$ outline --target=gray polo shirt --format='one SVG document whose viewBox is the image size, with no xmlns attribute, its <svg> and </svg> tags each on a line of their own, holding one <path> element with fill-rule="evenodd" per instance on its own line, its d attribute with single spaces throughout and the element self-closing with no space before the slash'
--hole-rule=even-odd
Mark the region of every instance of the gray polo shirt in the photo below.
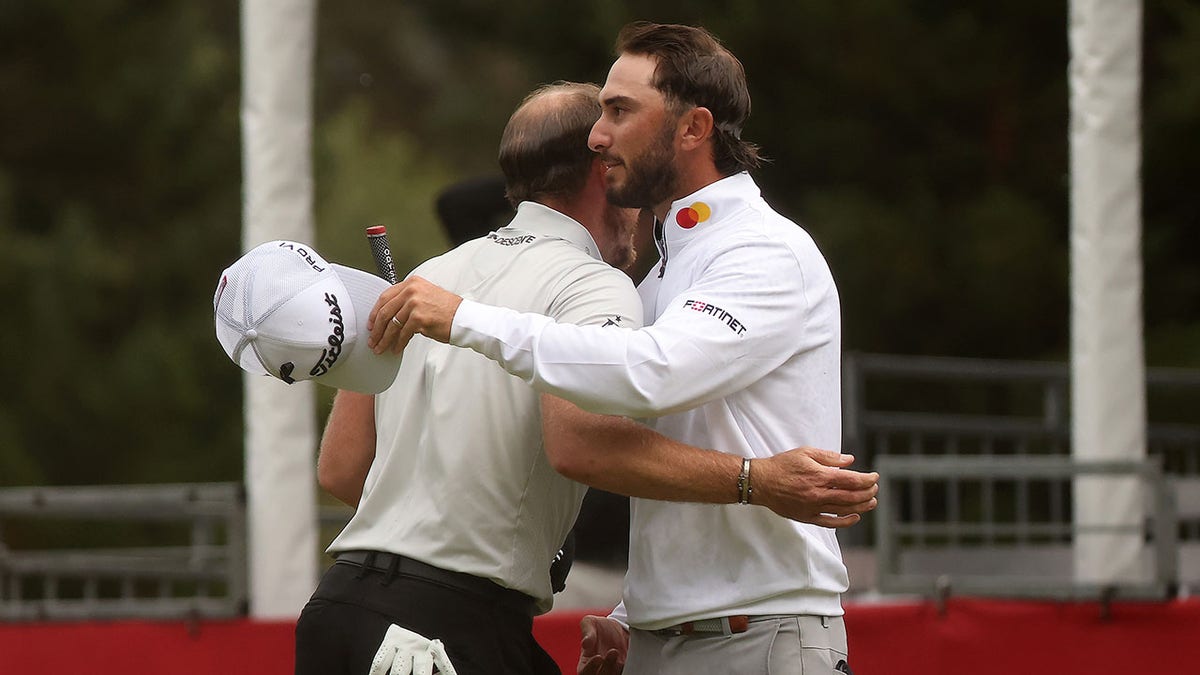
<svg viewBox="0 0 1200 675">
<path fill-rule="evenodd" d="M 376 398 L 376 456 L 368 474 L 358 510 L 328 551 L 370 549 L 402 554 L 442 568 L 487 578 L 536 598 L 543 612 L 552 606 L 549 566 L 576 518 L 586 487 L 555 473 L 543 451 L 539 395 L 527 384 L 477 352 L 441 344 L 417 335 L 405 350 L 396 382 Z M 613 331 L 640 327 L 642 316 L 641 301 L 627 276 L 602 262 L 592 237 L 577 221 L 543 205 L 524 201 L 509 225 L 420 265 L 413 273 L 471 300 L 548 315 L 563 323 L 608 325 Z"/>
</svg>

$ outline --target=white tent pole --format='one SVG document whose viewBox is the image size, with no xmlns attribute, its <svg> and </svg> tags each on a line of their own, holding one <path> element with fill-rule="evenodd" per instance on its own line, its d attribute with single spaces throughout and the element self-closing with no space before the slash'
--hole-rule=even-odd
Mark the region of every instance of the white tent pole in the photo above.
<svg viewBox="0 0 1200 675">
<path fill-rule="evenodd" d="M 1146 456 L 1146 407 L 1142 315 L 1140 140 L 1140 101 L 1142 5 L 1140 0 L 1071 0 L 1070 9 L 1071 282 L 1072 455 L 1076 461 L 1137 460 Z M 1148 568 L 1141 560 L 1142 536 L 1132 533 L 1079 533 L 1075 540 L 1075 575 L 1078 582 L 1103 584 L 1145 580 Z M 1074 513 L 1076 526 L 1140 526 L 1146 511 L 1138 483 L 1132 478 L 1089 478 L 1075 480 Z"/>
<path fill-rule="evenodd" d="M 316 0 L 242 0 L 242 108 L 244 200 L 242 250 L 273 239 L 289 239 L 312 244 L 314 236 L 311 154 L 312 72 Z M 288 386 L 272 378 L 245 375 L 245 476 L 247 491 L 248 584 L 251 616 L 266 619 L 295 618 L 315 587 L 317 574 L 316 506 L 314 456 L 317 432 L 314 389 L 307 381 Z"/>
</svg>

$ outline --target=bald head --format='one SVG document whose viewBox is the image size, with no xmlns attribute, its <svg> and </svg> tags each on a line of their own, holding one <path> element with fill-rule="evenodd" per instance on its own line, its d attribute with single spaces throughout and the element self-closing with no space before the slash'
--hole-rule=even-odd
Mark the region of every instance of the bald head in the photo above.
<svg viewBox="0 0 1200 675">
<path fill-rule="evenodd" d="M 595 155 L 588 147 L 587 139 L 593 125 L 600 115 L 599 88 L 591 84 L 558 82 L 540 87 L 527 96 L 511 117 L 503 133 L 500 145 L 499 162 L 506 179 L 506 195 L 514 206 L 523 201 L 570 197 L 582 190 L 587 180 Z"/>
</svg>

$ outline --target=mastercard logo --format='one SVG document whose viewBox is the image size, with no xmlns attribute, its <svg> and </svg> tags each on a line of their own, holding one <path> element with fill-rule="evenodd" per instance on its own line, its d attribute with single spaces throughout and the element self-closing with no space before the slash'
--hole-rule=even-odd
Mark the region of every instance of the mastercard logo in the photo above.
<svg viewBox="0 0 1200 675">
<path fill-rule="evenodd" d="M 709 219 L 711 215 L 711 210 L 709 206 L 703 202 L 695 202 L 690 206 L 682 209 L 677 212 L 676 219 L 678 225 L 682 228 L 689 229 Z"/>
</svg>

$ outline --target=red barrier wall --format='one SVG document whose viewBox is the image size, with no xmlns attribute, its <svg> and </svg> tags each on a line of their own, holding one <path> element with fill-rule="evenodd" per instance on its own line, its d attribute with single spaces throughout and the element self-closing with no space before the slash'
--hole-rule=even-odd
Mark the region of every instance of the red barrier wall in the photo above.
<svg viewBox="0 0 1200 675">
<path fill-rule="evenodd" d="M 1110 607 L 1107 617 L 1098 603 L 1050 603 L 960 599 L 950 601 L 941 615 L 933 604 L 864 605 L 848 607 L 846 620 L 850 643 L 850 662 L 856 675 L 942 674 L 1003 675 L 1127 675 L 1135 673 L 1200 673 L 1200 601 L 1182 601 L 1162 603 L 1117 603 Z"/>
<path fill-rule="evenodd" d="M 1097 603 L 1047 603 L 959 599 L 950 601 L 942 614 L 931 603 L 864 604 L 848 605 L 846 620 L 850 636 L 851 664 L 856 675 L 1123 675 L 1140 672 L 1200 673 L 1200 601 L 1113 604 L 1106 616 Z M 33 675 L 42 673 L 87 672 L 97 675 L 290 675 L 293 667 L 293 624 L 234 620 L 197 623 L 128 621 L 73 623 L 0 624 L 0 675 Z M 584 612 L 554 612 L 535 621 L 535 635 L 567 673 L 573 673 L 578 654 L 578 621 Z"/>
</svg>

